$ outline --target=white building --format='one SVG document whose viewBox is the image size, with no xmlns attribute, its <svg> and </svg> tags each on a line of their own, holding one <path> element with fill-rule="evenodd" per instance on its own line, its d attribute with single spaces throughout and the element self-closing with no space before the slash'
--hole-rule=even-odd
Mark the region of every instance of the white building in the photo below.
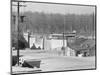
<svg viewBox="0 0 100 75">
<path fill-rule="evenodd" d="M 63 48 L 63 43 L 65 48 L 66 52 L 65 50 L 67 56 L 74 56 L 75 54 L 74 50 L 70 49 L 67 45 L 67 41 L 69 40 L 65 39 L 63 41 L 62 36 L 62 34 L 56 34 L 54 35 L 53 33 L 53 37 L 51 34 L 50 37 L 47 38 L 47 37 L 40 38 L 40 36 L 30 35 L 30 49 L 33 45 L 33 42 L 37 48 L 40 47 L 41 47 L 42 50 L 44 45 L 44 50 L 58 50 L 56 49 L 61 50 L 62 46 Z M 28 40 L 28 34 L 26 33 L 24 33 L 24 37 L 26 40 L 27 42 Z M 58 38 L 59 37 L 61 38 Z"/>
<path fill-rule="evenodd" d="M 42 49 L 42 44 L 43 46 L 42 42 L 43 43 L 42 41 L 44 40 L 34 35 L 30 35 L 30 49 L 33 45 L 33 42 L 38 49 L 39 45 Z M 23 34 L 26 41 L 28 42 L 28 33 L 25 33 Z"/>
</svg>

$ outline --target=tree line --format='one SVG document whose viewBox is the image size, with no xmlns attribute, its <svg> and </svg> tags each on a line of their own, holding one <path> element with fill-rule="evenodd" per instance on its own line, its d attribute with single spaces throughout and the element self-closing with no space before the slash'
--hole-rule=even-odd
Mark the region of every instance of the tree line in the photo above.
<svg viewBox="0 0 100 75">
<path fill-rule="evenodd" d="M 24 21 L 22 22 L 20 22 L 19 28 L 21 29 L 19 30 L 26 31 L 28 29 L 32 31 L 34 33 L 45 33 L 43 34 L 50 33 L 62 33 L 65 29 L 65 33 L 66 32 L 74 30 L 78 33 L 91 33 L 95 32 L 95 15 L 94 13 L 90 14 L 79 15 L 73 14 L 65 14 L 67 15 L 59 14 L 54 14 L 50 13 L 52 14 L 48 14 L 41 12 L 42 13 L 36 12 L 23 12 L 25 13 L 21 13 L 20 15 L 24 15 L 25 17 L 24 16 Z M 13 26 L 12 26 L 14 30 L 14 27 L 15 27 L 13 23 L 12 24 Z"/>
</svg>

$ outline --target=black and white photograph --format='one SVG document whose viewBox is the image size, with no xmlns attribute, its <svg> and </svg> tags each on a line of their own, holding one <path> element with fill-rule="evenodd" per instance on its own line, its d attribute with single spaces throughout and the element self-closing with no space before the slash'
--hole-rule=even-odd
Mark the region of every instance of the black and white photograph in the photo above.
<svg viewBox="0 0 100 75">
<path fill-rule="evenodd" d="M 16 0 L 11 0 L 11 74 L 30 74 L 50 72 L 61 72 L 65 71 L 65 72 L 69 71 L 88 70 L 95 70 L 96 68 L 96 5 L 91 5 L 71 4 L 63 3 L 43 2 L 34 1 Z"/>
</svg>

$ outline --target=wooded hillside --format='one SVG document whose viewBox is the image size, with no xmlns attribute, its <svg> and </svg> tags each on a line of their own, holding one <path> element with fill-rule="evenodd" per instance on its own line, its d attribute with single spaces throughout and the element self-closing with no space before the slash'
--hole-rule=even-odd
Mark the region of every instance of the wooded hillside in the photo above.
<svg viewBox="0 0 100 75">
<path fill-rule="evenodd" d="M 19 15 L 24 15 L 25 16 L 24 21 L 25 22 L 20 22 L 20 23 L 19 27 L 21 31 L 27 31 L 25 30 L 29 29 L 34 33 L 44 33 L 42 34 L 51 33 L 62 33 L 64 30 L 65 28 L 65 32 L 69 31 L 76 30 L 77 33 L 87 33 L 91 34 L 95 33 L 95 14 L 87 14 L 83 15 L 69 14 L 64 15 L 62 14 L 48 14 L 41 12 L 42 13 L 34 12 L 35 13 L 30 12 L 26 12 L 24 13 L 22 14 L 22 13 Z M 14 21 L 12 17 L 12 32 L 15 28 Z M 15 15 L 15 13 L 12 13 L 12 15 Z"/>
</svg>

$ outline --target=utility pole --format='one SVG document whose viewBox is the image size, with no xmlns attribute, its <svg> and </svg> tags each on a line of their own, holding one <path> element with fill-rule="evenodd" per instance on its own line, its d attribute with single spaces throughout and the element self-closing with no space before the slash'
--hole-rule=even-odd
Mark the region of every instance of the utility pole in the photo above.
<svg viewBox="0 0 100 75">
<path fill-rule="evenodd" d="M 27 25 L 26 23 L 26 29 L 28 36 L 27 34 L 27 38 L 28 42 L 27 40 L 28 44 L 28 48 L 30 48 L 30 41 L 31 33 L 28 26 Z"/>
<path fill-rule="evenodd" d="M 30 31 L 28 31 L 28 48 L 30 48 L 30 39 L 31 35 Z"/>
<path fill-rule="evenodd" d="M 20 16 L 19 15 L 20 11 L 20 7 L 24 6 L 25 8 L 25 5 L 20 5 L 20 1 L 18 1 L 15 0 L 11 2 L 17 2 L 17 5 L 11 5 L 13 6 L 17 6 L 17 11 L 16 24 L 17 36 L 17 61 L 18 67 L 20 65 L 19 62 L 19 58 L 20 54 L 19 49 L 19 18 Z"/>
<path fill-rule="evenodd" d="M 65 16 L 64 14 L 64 19 L 63 30 L 63 44 L 62 51 L 63 49 L 63 54 L 65 57 Z"/>
<path fill-rule="evenodd" d="M 45 38 L 43 35 L 43 48 L 42 48 L 44 51 L 44 46 Z"/>
<path fill-rule="evenodd" d="M 17 63 L 19 67 L 19 2 L 16 4 L 18 5 L 17 8 L 17 43 L 18 41 L 17 46 L 17 50 L 18 48 L 17 53 Z"/>
</svg>

